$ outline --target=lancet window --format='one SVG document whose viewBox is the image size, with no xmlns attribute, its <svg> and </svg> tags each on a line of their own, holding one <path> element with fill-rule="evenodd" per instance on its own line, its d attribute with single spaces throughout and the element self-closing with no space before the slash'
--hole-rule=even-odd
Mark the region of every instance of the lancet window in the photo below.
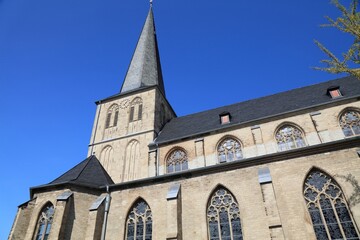
<svg viewBox="0 0 360 240">
<path fill-rule="evenodd" d="M 209 240 L 241 240 L 243 239 L 239 207 L 234 197 L 228 190 L 223 187 L 219 187 L 215 191 L 210 200 L 208 204 L 207 210 L 208 232 L 209 236 Z"/>
<path fill-rule="evenodd" d="M 132 207 L 127 217 L 126 226 L 126 240 L 151 240 L 152 238 L 152 215 L 151 210 L 149 206 L 143 199 L 138 199 Z"/>
<path fill-rule="evenodd" d="M 117 104 L 113 104 L 108 110 L 106 118 L 105 128 L 108 128 L 117 126 L 119 111 L 119 106 Z"/>
<path fill-rule="evenodd" d="M 349 110 L 351 111 L 347 111 L 341 115 L 339 122 L 343 132 L 346 137 L 357 135 L 360 135 L 360 114 L 359 112 L 354 110 Z"/>
<path fill-rule="evenodd" d="M 228 162 L 241 159 L 243 158 L 243 155 L 241 145 L 238 141 L 232 138 L 227 138 L 220 142 L 217 149 L 219 162 Z"/>
<path fill-rule="evenodd" d="M 187 155 L 184 150 L 179 149 L 175 149 L 177 150 L 172 151 L 167 158 L 166 162 L 167 170 L 168 173 L 176 172 L 186 170 L 188 169 L 188 160 Z"/>
<path fill-rule="evenodd" d="M 53 220 L 54 210 L 54 206 L 50 203 L 48 203 L 42 210 L 40 214 L 37 227 L 37 231 L 36 235 L 35 240 L 44 240 L 48 239 L 50 232 Z"/>
<path fill-rule="evenodd" d="M 350 239 L 352 240 L 359 239 L 359 233 L 353 221 L 348 205 L 340 187 L 335 180 L 326 174 L 318 170 L 312 170 L 309 174 L 305 181 L 304 188 L 304 197 L 312 222 L 316 237 L 318 240 L 329 239 Z"/>
<path fill-rule="evenodd" d="M 142 99 L 138 97 L 131 102 L 130 107 L 130 111 L 129 120 L 130 122 L 137 121 L 142 119 L 142 114 L 143 110 Z"/>
<path fill-rule="evenodd" d="M 277 142 L 278 147 L 280 151 L 288 150 L 302 147 L 306 146 L 302 131 L 296 127 L 291 125 L 283 125 L 276 133 L 275 138 Z"/>
</svg>

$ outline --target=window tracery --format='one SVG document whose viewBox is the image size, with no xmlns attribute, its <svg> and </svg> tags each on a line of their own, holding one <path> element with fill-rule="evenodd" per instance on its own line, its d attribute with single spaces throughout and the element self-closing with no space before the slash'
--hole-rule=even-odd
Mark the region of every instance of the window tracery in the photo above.
<svg viewBox="0 0 360 240">
<path fill-rule="evenodd" d="M 131 102 L 130 107 L 129 121 L 131 122 L 135 121 L 142 120 L 143 105 L 143 102 L 141 98 L 137 97 Z"/>
<path fill-rule="evenodd" d="M 47 240 L 50 232 L 53 220 L 54 210 L 54 206 L 50 203 L 43 208 L 39 217 L 37 229 L 37 233 L 35 239 L 36 240 Z"/>
<path fill-rule="evenodd" d="M 140 199 L 133 205 L 130 212 L 127 217 L 126 226 L 126 240 L 151 240 L 152 238 L 152 215 L 151 210 L 149 206 L 144 200 Z"/>
<path fill-rule="evenodd" d="M 360 135 L 360 114 L 359 112 L 354 110 L 350 110 L 342 114 L 339 121 L 343 132 L 346 137 L 357 135 Z"/>
<path fill-rule="evenodd" d="M 288 150 L 303 147 L 307 146 L 306 145 L 305 140 L 304 140 L 302 131 L 299 129 L 291 125 L 285 125 L 279 129 L 276 133 L 275 138 L 277 142 L 278 147 L 280 151 Z"/>
<path fill-rule="evenodd" d="M 353 221 L 345 198 L 339 185 L 334 180 L 324 173 L 318 170 L 312 170 L 305 181 L 304 188 L 304 197 L 312 221 L 315 234 L 317 239 L 359 239 L 359 233 Z"/>
<path fill-rule="evenodd" d="M 117 104 L 113 104 L 108 110 L 106 118 L 105 127 L 106 128 L 114 127 L 117 126 L 119 110 L 119 106 Z"/>
<path fill-rule="evenodd" d="M 169 173 L 176 172 L 189 169 L 188 168 L 188 160 L 187 155 L 184 151 L 180 149 L 176 149 L 170 153 L 166 161 L 167 171 Z"/>
<path fill-rule="evenodd" d="M 219 162 L 228 162 L 241 159 L 243 158 L 243 152 L 242 154 L 241 144 L 236 140 L 232 138 L 226 138 L 219 144 L 217 149 Z"/>
<path fill-rule="evenodd" d="M 228 190 L 223 187 L 219 187 L 214 193 L 211 198 L 208 204 L 207 211 L 208 228 L 209 240 L 241 240 L 243 239 L 241 223 L 240 218 L 240 213 L 238 205 L 234 197 Z"/>
</svg>

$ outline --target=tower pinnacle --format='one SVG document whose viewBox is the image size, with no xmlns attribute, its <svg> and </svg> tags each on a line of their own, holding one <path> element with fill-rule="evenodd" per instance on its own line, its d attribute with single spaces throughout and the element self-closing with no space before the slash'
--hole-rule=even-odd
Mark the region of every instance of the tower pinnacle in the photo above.
<svg viewBox="0 0 360 240">
<path fill-rule="evenodd" d="M 152 7 L 152 0 L 150 0 L 150 9 L 148 14 L 135 50 L 123 84 L 121 88 L 120 93 L 126 92 L 149 86 L 158 86 L 161 92 L 165 95 L 165 91 L 163 81 L 158 47 L 153 14 Z"/>
</svg>

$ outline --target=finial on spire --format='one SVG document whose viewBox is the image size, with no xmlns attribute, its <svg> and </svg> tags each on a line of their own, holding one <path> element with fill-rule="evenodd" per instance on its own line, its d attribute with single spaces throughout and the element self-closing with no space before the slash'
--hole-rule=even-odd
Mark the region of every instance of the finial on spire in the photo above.
<svg viewBox="0 0 360 240">
<path fill-rule="evenodd" d="M 152 8 L 153 1 L 154 0 L 150 0 L 150 5 Z"/>
</svg>

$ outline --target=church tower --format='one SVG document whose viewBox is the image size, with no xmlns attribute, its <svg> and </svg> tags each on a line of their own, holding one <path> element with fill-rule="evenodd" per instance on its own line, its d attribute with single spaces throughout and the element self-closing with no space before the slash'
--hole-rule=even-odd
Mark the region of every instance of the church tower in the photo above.
<svg viewBox="0 0 360 240">
<path fill-rule="evenodd" d="M 88 156 L 95 155 L 114 181 L 116 183 L 124 182 L 152 176 L 156 175 L 153 163 L 149 163 L 149 149 L 148 145 L 156 138 L 163 125 L 176 115 L 165 96 L 165 91 L 161 67 L 152 6 L 151 6 L 141 33 L 135 50 L 123 83 L 119 93 L 105 99 L 97 101 L 97 109 L 88 152 Z"/>
</svg>

